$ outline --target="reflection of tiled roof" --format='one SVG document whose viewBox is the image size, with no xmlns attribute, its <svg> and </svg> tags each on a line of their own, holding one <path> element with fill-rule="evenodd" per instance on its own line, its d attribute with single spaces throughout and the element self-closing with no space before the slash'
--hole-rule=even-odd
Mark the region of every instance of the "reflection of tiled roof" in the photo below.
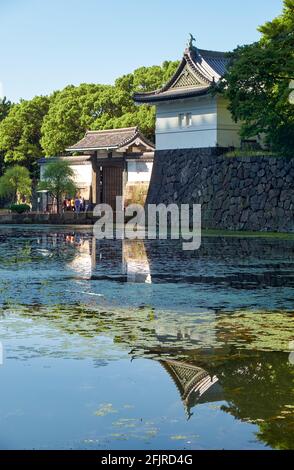
<svg viewBox="0 0 294 470">
<path fill-rule="evenodd" d="M 152 92 L 142 93 L 135 93 L 134 100 L 139 103 L 152 103 L 160 101 L 179 99 L 188 97 L 204 95 L 210 91 L 213 84 L 218 82 L 225 73 L 229 60 L 226 53 L 215 51 L 204 50 L 193 47 L 185 50 L 183 58 L 176 72 L 167 84 L 160 89 Z"/>
<path fill-rule="evenodd" d="M 118 149 L 130 144 L 136 145 L 136 141 L 138 140 L 138 144 L 140 143 L 144 143 L 152 149 L 154 148 L 153 144 L 146 139 L 141 133 L 137 127 L 131 127 L 129 128 L 115 129 L 96 131 L 87 131 L 84 137 L 78 142 L 65 150 L 72 152 L 77 151 L 81 151 L 105 149 Z"/>
<path fill-rule="evenodd" d="M 184 363 L 172 360 L 162 360 L 160 362 L 172 378 L 179 391 L 186 408 L 189 416 L 190 416 L 190 408 L 195 405 L 195 397 L 199 400 L 202 396 L 202 403 L 205 394 L 219 381 L 216 376 L 211 377 L 209 373 L 203 369 L 194 365 Z"/>
<path fill-rule="evenodd" d="M 180 98 L 185 98 L 205 95 L 210 87 L 206 86 L 194 88 L 187 88 L 186 90 L 180 89 L 182 90 L 177 90 L 171 89 L 157 94 L 142 94 L 134 95 L 135 101 L 145 103 L 146 102 L 154 103 L 159 101 L 163 101 Z"/>
</svg>

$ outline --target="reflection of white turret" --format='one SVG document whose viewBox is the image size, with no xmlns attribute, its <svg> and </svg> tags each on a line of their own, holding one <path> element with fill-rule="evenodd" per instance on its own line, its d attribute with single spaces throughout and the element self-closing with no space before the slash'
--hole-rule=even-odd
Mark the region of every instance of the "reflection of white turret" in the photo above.
<svg viewBox="0 0 294 470">
<path fill-rule="evenodd" d="M 192 313 L 170 312 L 165 312 L 165 315 L 159 315 L 155 326 L 156 336 L 163 343 L 182 343 L 201 344 L 203 347 L 214 344 L 216 340 L 216 331 L 215 327 L 216 315 L 214 310 L 207 310 L 203 311 L 199 310 Z"/>
<path fill-rule="evenodd" d="M 123 263 L 122 261 L 124 275 L 126 274 L 128 282 L 143 283 L 152 283 L 150 268 L 148 260 L 144 243 L 142 240 L 124 240 L 123 243 Z"/>
</svg>

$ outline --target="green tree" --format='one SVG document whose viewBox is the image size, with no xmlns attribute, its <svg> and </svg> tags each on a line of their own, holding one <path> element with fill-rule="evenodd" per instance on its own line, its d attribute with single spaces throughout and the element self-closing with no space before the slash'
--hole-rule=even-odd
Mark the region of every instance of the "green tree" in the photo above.
<svg viewBox="0 0 294 470">
<path fill-rule="evenodd" d="M 0 99 L 0 122 L 7 117 L 12 106 L 12 104 L 5 96 L 4 98 Z M 4 156 L 5 156 L 4 152 L 0 150 L 0 174 L 2 174 L 4 166 Z"/>
<path fill-rule="evenodd" d="M 288 99 L 289 95 L 289 80 L 294 76 L 294 0 L 284 0 L 284 7 L 283 12 L 280 16 L 260 27 L 259 30 L 262 34 L 260 41 L 252 44 L 239 47 L 232 53 L 229 69 L 221 84 L 220 89 L 230 101 L 229 108 L 234 118 L 242 122 L 241 135 L 246 138 L 262 134 L 270 148 L 289 154 L 293 154 L 294 140 L 294 113 Z"/>
<path fill-rule="evenodd" d="M 65 150 L 65 148 L 73 144 L 83 136 L 86 130 L 90 128 L 96 118 L 102 114 L 110 113 L 115 114 L 117 111 L 110 97 L 113 95 L 113 87 L 106 85 L 82 84 L 77 87 L 71 85 L 62 90 L 57 92 L 52 96 L 49 111 L 44 120 L 42 127 L 42 136 L 41 143 L 46 155 L 54 156 L 62 154 Z"/>
<path fill-rule="evenodd" d="M 42 136 L 41 143 L 46 155 L 61 155 L 67 147 L 73 144 L 82 137 L 87 129 L 100 130 L 109 128 L 133 126 L 138 125 L 145 134 L 150 138 L 154 137 L 155 121 L 155 108 L 148 106 L 136 106 L 132 97 L 134 92 L 139 90 L 146 91 L 155 89 L 163 85 L 170 77 L 178 63 L 174 62 L 164 62 L 163 66 L 142 67 L 129 74 L 117 79 L 114 86 L 106 85 L 82 84 L 77 87 L 71 85 L 53 95 L 48 113 L 45 117 L 42 127 Z"/>
<path fill-rule="evenodd" d="M 106 120 L 104 125 L 102 125 L 102 120 L 101 118 L 99 128 L 108 128 L 113 129 L 118 128 L 138 126 L 143 133 L 151 140 L 154 140 L 155 125 L 156 115 L 156 111 L 154 106 L 140 105 L 133 110 L 126 113 L 119 117 L 110 118 Z"/>
<path fill-rule="evenodd" d="M 8 99 L 7 101 L 7 97 L 2 97 L 4 98 L 0 98 L 0 121 L 1 121 L 8 115 L 10 110 L 12 106 L 12 104 Z"/>
<path fill-rule="evenodd" d="M 56 200 L 57 208 L 58 213 L 60 213 L 61 205 L 62 198 L 68 195 L 72 196 L 76 193 L 77 189 L 74 180 L 74 172 L 69 163 L 64 160 L 59 160 L 59 161 L 48 163 L 45 168 L 42 181 L 39 184 L 38 190 L 47 190 L 52 197 Z"/>
<path fill-rule="evenodd" d="M 23 100 L 18 104 L 14 105 L 10 110 L 9 113 L 0 124 L 0 149 L 4 154 L 4 160 L 6 164 L 20 163 L 28 168 L 33 173 L 38 171 L 37 160 L 44 155 L 40 143 L 42 122 L 49 109 L 49 98 L 44 96 L 38 96 L 30 100 Z"/>
<path fill-rule="evenodd" d="M 154 140 L 156 111 L 155 106 L 145 105 L 138 106 L 134 103 L 133 94 L 138 91 L 143 92 L 151 91 L 162 87 L 171 77 L 174 73 L 179 63 L 178 61 L 173 62 L 167 61 L 160 66 L 143 67 L 136 69 L 133 73 L 123 76 L 116 80 L 115 85 L 117 92 L 121 94 L 121 101 L 123 104 L 123 113 L 117 117 L 107 116 L 102 116 L 94 121 L 93 128 L 96 129 L 117 128 L 133 126 L 138 126 L 141 130 L 149 139 Z"/>
<path fill-rule="evenodd" d="M 7 169 L 2 177 L 0 177 L 0 197 L 10 197 L 13 203 L 20 202 L 23 197 L 30 197 L 32 190 L 32 182 L 30 177 L 29 170 L 23 166 L 15 165 L 15 166 Z"/>
</svg>

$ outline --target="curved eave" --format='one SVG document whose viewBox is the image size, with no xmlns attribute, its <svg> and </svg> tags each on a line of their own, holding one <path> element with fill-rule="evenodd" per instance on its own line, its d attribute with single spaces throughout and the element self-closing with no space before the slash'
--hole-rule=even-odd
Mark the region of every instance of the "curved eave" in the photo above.
<svg viewBox="0 0 294 470">
<path fill-rule="evenodd" d="M 79 152 L 83 152 L 88 151 L 90 152 L 100 150 L 113 150 L 118 149 L 118 146 L 95 146 L 93 147 L 70 147 L 65 149 L 65 151 L 70 153 Z"/>
<path fill-rule="evenodd" d="M 144 145 L 152 151 L 156 150 L 155 149 L 155 145 L 150 141 L 139 131 L 137 131 L 135 135 L 123 142 L 119 147 L 119 149 L 122 149 L 127 147 L 133 144 L 136 144 L 137 139 L 138 140 Z"/>
<path fill-rule="evenodd" d="M 155 94 L 157 93 L 143 94 L 134 94 L 133 97 L 134 101 L 138 103 L 146 103 L 150 104 L 165 101 L 170 101 L 179 100 L 187 98 L 200 96 L 204 96 L 210 93 L 212 89 L 212 85 L 204 88 L 198 89 L 184 90 L 180 90 L 173 92 L 166 92 Z"/>
</svg>

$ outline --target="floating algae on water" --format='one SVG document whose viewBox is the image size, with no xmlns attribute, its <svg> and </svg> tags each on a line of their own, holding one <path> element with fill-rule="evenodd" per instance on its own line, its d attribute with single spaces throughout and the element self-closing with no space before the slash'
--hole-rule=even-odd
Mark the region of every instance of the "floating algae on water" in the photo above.
<svg viewBox="0 0 294 470">
<path fill-rule="evenodd" d="M 91 234 L 79 232 L 85 240 L 83 246 L 66 243 L 68 233 L 79 229 L 35 227 L 31 230 L 22 228 L 6 229 L 0 235 L 0 296 L 1 340 L 4 351 L 4 366 L 0 366 L 1 378 L 0 413 L 6 424 L 2 441 L 18 448 L 88 448 L 121 449 L 142 447 L 156 449 L 211 448 L 225 449 L 248 448 L 294 448 L 293 290 L 294 286 L 293 240 L 269 238 L 204 236 L 201 249 L 194 253 L 183 252 L 177 241 L 147 241 L 139 246 L 133 243 L 124 247 L 121 241 L 93 242 Z"/>
</svg>

